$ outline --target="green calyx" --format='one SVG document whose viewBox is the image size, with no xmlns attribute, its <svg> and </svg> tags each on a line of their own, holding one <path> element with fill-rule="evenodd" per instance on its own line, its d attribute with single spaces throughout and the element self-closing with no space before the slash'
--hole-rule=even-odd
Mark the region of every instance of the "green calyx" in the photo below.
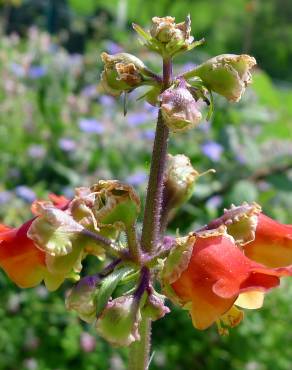
<svg viewBox="0 0 292 370">
<path fill-rule="evenodd" d="M 128 346 L 132 343 L 140 339 L 139 331 L 138 330 L 141 319 L 141 315 L 139 307 L 139 304 L 132 295 L 127 295 L 115 299 L 109 302 L 96 323 L 96 327 L 97 331 L 101 336 L 112 344 L 118 346 Z"/>
<path fill-rule="evenodd" d="M 191 34 L 191 21 L 190 16 L 187 16 L 185 21 L 180 23 L 175 23 L 175 17 L 165 16 L 167 17 L 153 17 L 150 32 L 145 31 L 138 24 L 133 24 L 133 28 L 144 41 L 146 47 L 162 55 L 163 58 L 170 58 L 182 52 L 190 50 L 204 42 L 204 40 L 194 41 L 194 37 Z"/>
<path fill-rule="evenodd" d="M 248 55 L 244 55 L 222 54 L 224 55 L 219 55 L 208 60 L 197 67 L 193 70 L 185 73 L 183 76 L 187 79 L 194 77 L 199 77 L 207 88 L 223 96 L 230 101 L 239 101 L 246 88 L 251 82 L 251 75 L 250 71 L 256 64 L 256 59 Z"/>
<path fill-rule="evenodd" d="M 130 92 L 136 88 L 145 85 L 154 85 L 158 83 L 153 79 L 154 73 L 149 70 L 139 58 L 127 53 L 119 53 L 114 55 L 110 55 L 104 52 L 102 52 L 101 57 L 104 64 L 104 69 L 101 75 L 101 83 L 106 92 L 115 96 L 119 96 L 123 92 Z"/>
<path fill-rule="evenodd" d="M 140 199 L 132 187 L 115 180 L 111 180 L 107 181 L 100 181 L 91 187 L 91 191 L 95 194 L 95 201 L 93 211 L 98 222 L 105 225 L 107 224 L 114 225 L 123 229 L 127 228 L 134 224 L 140 211 Z"/>
</svg>

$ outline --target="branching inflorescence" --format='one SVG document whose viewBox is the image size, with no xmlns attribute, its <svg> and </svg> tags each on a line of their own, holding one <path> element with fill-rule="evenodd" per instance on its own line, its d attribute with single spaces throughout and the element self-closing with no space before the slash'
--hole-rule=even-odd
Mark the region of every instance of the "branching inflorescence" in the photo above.
<svg viewBox="0 0 292 370">
<path fill-rule="evenodd" d="M 205 329 L 216 323 L 221 334 L 226 334 L 229 327 L 235 327 L 243 318 L 242 308 L 254 309 L 262 306 L 265 292 L 278 286 L 281 276 L 292 276 L 292 226 L 278 223 L 263 214 L 259 205 L 253 204 L 232 205 L 222 216 L 188 235 L 177 238 L 165 235 L 168 223 L 177 209 L 191 197 L 196 182 L 201 175 L 194 169 L 189 159 L 183 154 L 174 156 L 167 153 L 169 132 L 178 133 L 197 128 L 205 114 L 209 120 L 213 109 L 213 92 L 235 102 L 239 101 L 251 79 L 250 71 L 257 61 L 249 55 L 219 55 L 179 76 L 173 76 L 172 67 L 173 58 L 202 44 L 203 40 L 195 41 L 191 34 L 191 23 L 189 15 L 185 22 L 176 24 L 174 17 L 163 17 L 153 17 L 150 33 L 134 23 L 134 28 L 148 49 L 161 55 L 163 66 L 162 76 L 156 74 L 134 55 L 123 53 L 112 55 L 102 53 L 101 58 L 105 65 L 100 79 L 105 90 L 115 96 L 131 93 L 136 87 L 149 86 L 143 97 L 148 103 L 159 107 L 158 117 L 141 233 L 137 231 L 136 223 L 140 213 L 140 198 L 132 187 L 115 180 L 99 180 L 94 186 L 78 188 L 73 199 L 51 195 L 50 201 L 35 201 L 32 206 L 34 217 L 18 228 L 0 227 L 0 266 L 17 285 L 23 288 L 33 287 L 44 281 L 49 290 L 56 290 L 67 278 L 76 282 L 66 299 L 66 307 L 77 312 L 82 320 L 94 324 L 99 335 L 115 346 L 131 346 L 130 369 L 145 370 L 149 364 L 150 334 L 151 322 L 161 318 L 170 310 L 164 303 L 165 297 L 189 311 L 194 326 L 199 329 Z M 80 278 L 82 262 L 89 254 L 110 261 L 107 267 L 93 275 Z M 162 292 L 155 291 L 158 281 Z"/>
</svg>

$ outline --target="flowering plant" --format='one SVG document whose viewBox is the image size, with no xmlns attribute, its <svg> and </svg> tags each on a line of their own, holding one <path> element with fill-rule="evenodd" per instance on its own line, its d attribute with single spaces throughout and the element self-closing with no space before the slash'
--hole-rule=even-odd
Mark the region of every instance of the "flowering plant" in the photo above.
<svg viewBox="0 0 292 370">
<path fill-rule="evenodd" d="M 281 224 L 264 215 L 259 205 L 244 203 L 226 210 L 222 216 L 188 235 L 176 237 L 166 235 L 167 225 L 175 212 L 192 194 L 196 181 L 203 175 L 194 169 L 189 159 L 183 154 L 174 156 L 167 153 L 169 134 L 195 129 L 205 115 L 208 120 L 213 112 L 213 93 L 220 94 L 228 100 L 238 102 L 251 80 L 251 69 L 256 63 L 255 59 L 247 55 L 219 55 L 176 77 L 172 72 L 172 60 L 178 54 L 189 51 L 203 43 L 191 37 L 191 20 L 176 24 L 173 17 L 153 17 L 151 30 L 147 32 L 137 25 L 133 27 L 149 49 L 161 55 L 163 63 L 162 77 L 152 71 L 137 57 L 127 53 L 101 54 L 104 67 L 101 78 L 104 89 L 114 96 L 125 95 L 143 86 L 149 87 L 143 98 L 150 104 L 159 107 L 147 193 L 141 230 L 136 226 L 141 210 L 141 201 L 133 187 L 115 180 L 100 180 L 92 186 L 77 188 L 71 200 L 51 194 L 50 201 L 35 201 L 32 205 L 33 218 L 18 228 L 0 226 L 0 266 L 17 285 L 23 288 L 33 287 L 44 281 L 49 290 L 56 290 L 66 278 L 76 282 L 66 298 L 66 307 L 77 312 L 81 319 L 95 325 L 98 334 L 114 346 L 130 346 L 129 370 L 144 370 L 149 368 L 151 322 L 161 318 L 170 311 L 164 302 L 166 297 L 190 312 L 194 327 L 203 330 L 216 323 L 221 334 L 228 334 L 228 328 L 238 325 L 243 318 L 243 311 L 238 308 L 254 309 L 262 307 L 265 292 L 279 285 L 281 277 L 292 276 L 292 226 Z M 109 260 L 109 265 L 94 275 L 81 277 L 83 260 L 89 255 Z"/>
</svg>

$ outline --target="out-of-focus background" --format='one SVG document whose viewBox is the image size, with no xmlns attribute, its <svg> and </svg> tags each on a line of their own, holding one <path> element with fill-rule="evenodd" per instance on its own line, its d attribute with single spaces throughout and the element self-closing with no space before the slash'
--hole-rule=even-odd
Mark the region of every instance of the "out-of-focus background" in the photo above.
<svg viewBox="0 0 292 370">
<path fill-rule="evenodd" d="M 98 83 L 101 67 L 100 52 L 116 53 L 124 50 L 136 54 L 157 72 L 160 67 L 159 58 L 141 47 L 130 26 L 134 21 L 148 28 L 152 16 L 174 15 L 180 22 L 190 12 L 195 39 L 206 38 L 205 45 L 176 59 L 176 71 L 188 69 L 209 57 L 224 53 L 249 53 L 257 58 L 258 66 L 253 83 L 239 104 L 229 104 L 222 98 L 215 96 L 215 112 L 210 122 L 204 122 L 195 130 L 171 137 L 170 153 L 186 153 L 200 172 L 214 167 L 218 173 L 201 178 L 190 202 L 181 209 L 170 226 L 171 231 L 187 232 L 218 216 L 224 207 L 244 201 L 258 201 L 267 214 L 283 222 L 292 224 L 292 2 L 288 0 L 159 0 L 155 1 L 127 0 L 0 0 L 0 221 L 16 227 L 30 216 L 30 203 L 37 198 L 45 198 L 49 192 L 71 196 L 75 187 L 93 183 L 98 179 L 114 178 L 129 182 L 143 195 L 145 191 L 157 109 L 135 100 L 141 95 L 135 92 L 129 98 L 128 116 L 123 116 L 121 102 L 103 93 Z M 81 323 L 73 313 L 65 312 L 64 295 L 70 283 L 55 293 L 48 293 L 44 286 L 21 291 L 0 272 L 0 370 L 53 370 L 79 369 L 88 370 L 123 370 L 127 350 L 113 350 L 96 335 L 93 327 Z M 245 321 L 227 337 L 219 337 L 214 327 L 202 333 L 193 329 L 186 312 L 173 308 L 172 312 L 154 325 L 153 346 L 155 352 L 150 369 L 183 370 L 290 370 L 292 366 L 291 342 L 292 310 L 292 281 L 288 281 L 282 288 L 268 295 L 263 310 L 247 312 Z M 93 263 L 85 263 L 84 272 L 95 270 Z"/>
</svg>

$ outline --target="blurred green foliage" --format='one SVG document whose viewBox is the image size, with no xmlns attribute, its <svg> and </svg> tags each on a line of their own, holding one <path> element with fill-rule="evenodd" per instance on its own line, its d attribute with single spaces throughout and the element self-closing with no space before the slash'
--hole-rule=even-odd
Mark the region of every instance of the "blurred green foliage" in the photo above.
<svg viewBox="0 0 292 370">
<path fill-rule="evenodd" d="M 175 16 L 179 19 L 184 19 L 187 13 L 191 14 L 196 38 L 206 37 L 207 43 L 206 47 L 209 54 L 218 54 L 224 52 L 240 53 L 244 52 L 254 55 L 263 69 L 275 78 L 292 81 L 292 75 L 290 64 L 292 57 L 292 4 L 290 0 L 220 0 L 220 3 L 216 0 L 182 0 L 178 1 L 166 0 L 155 1 L 129 0 L 112 0 L 106 2 L 102 0 L 41 0 L 13 0 L 4 2 L 7 11 L 10 15 L 7 30 L 11 31 L 15 29 L 21 32 L 30 24 L 33 17 L 35 23 L 53 32 L 65 30 L 70 33 L 76 43 L 84 43 L 87 36 L 99 39 L 103 35 L 116 41 L 125 41 L 128 36 L 128 29 L 132 21 L 146 26 L 154 15 L 163 16 L 167 14 Z M 5 8 L 2 4 L 2 13 L 5 13 Z M 7 7 L 11 7 L 11 3 L 13 8 L 8 11 Z"/>
<path fill-rule="evenodd" d="M 138 50 L 138 43 L 127 30 L 132 20 L 146 26 L 153 15 L 173 14 L 180 20 L 190 11 L 196 38 L 206 37 L 207 44 L 186 57 L 177 59 L 177 71 L 190 67 L 190 62 L 198 63 L 209 55 L 228 52 L 248 52 L 257 57 L 260 68 L 254 76 L 254 82 L 239 104 L 230 104 L 216 95 L 214 113 L 211 122 L 203 122 L 198 129 L 171 137 L 170 150 L 171 154 L 186 153 L 200 172 L 214 167 L 218 173 L 200 178 L 190 202 L 179 211 L 170 226 L 170 232 L 175 233 L 177 226 L 181 233 L 191 230 L 219 215 L 224 207 L 247 200 L 260 202 L 266 213 L 283 222 L 291 223 L 292 215 L 292 88 L 288 81 L 292 79 L 290 64 L 292 50 L 291 35 L 291 1 L 271 1 L 222 0 L 219 7 L 217 1 L 170 1 L 144 2 L 136 0 L 103 2 L 70 0 L 71 9 L 62 0 L 58 4 L 59 29 L 56 35 L 50 36 L 36 28 L 26 28 L 27 24 L 21 22 L 21 14 L 30 14 L 36 2 L 24 0 L 21 8 L 10 8 L 11 4 L 2 5 L 2 18 L 9 9 L 9 22 L 2 23 L 9 30 L 16 15 L 23 39 L 13 34 L 0 38 L 0 179 L 0 220 L 10 225 L 18 225 L 30 216 L 29 204 L 35 197 L 45 198 L 49 192 L 64 193 L 70 198 L 74 187 L 93 183 L 100 178 L 115 178 L 130 182 L 144 195 L 157 110 L 135 100 L 141 95 L 133 93 L 129 100 L 128 115 L 122 116 L 122 102 L 103 95 L 98 82 L 101 66 L 98 58 L 101 51 L 116 52 L 122 48 L 137 54 L 158 72 L 160 67 L 157 56 Z M 71 283 L 66 284 L 58 293 L 50 294 L 42 287 L 23 291 L 12 285 L 0 270 L 1 301 L 0 306 L 0 370 L 26 369 L 31 370 L 100 369 L 123 369 L 127 350 L 115 351 L 95 335 L 94 328 L 79 322 L 74 314 L 65 311 L 64 296 Z M 291 370 L 290 340 L 292 284 L 288 281 L 281 289 L 267 296 L 264 308 L 255 312 L 246 312 L 246 318 L 239 328 L 232 330 L 229 337 L 220 338 L 214 328 L 204 332 L 195 331 L 186 313 L 176 308 L 162 320 L 154 324 L 154 356 L 151 369 L 182 370 L 202 369 L 211 370 Z M 68 45 L 68 35 L 77 33 L 86 39 L 84 55 L 70 54 L 59 44 Z M 48 5 L 57 2 L 38 2 L 35 23 L 48 30 L 52 14 Z M 94 264 L 89 260 L 84 267 L 86 272 L 94 272 Z M 27 7 L 28 13 L 19 13 Z"/>
</svg>

